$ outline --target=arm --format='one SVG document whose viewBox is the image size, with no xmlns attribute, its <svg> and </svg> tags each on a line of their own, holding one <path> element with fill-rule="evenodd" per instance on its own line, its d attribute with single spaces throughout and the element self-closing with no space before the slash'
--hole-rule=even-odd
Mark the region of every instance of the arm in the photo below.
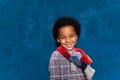
<svg viewBox="0 0 120 80">
<path fill-rule="evenodd" d="M 60 80 L 61 79 L 60 76 L 61 76 L 60 71 L 60 64 L 59 59 L 59 55 L 55 50 L 54 54 L 53 52 L 50 59 L 49 68 L 50 76 L 50 80 Z"/>
</svg>

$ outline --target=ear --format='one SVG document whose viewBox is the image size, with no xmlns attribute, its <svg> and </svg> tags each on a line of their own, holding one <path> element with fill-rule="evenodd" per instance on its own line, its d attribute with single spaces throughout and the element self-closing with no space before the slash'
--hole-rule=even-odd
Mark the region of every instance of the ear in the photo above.
<svg viewBox="0 0 120 80">
<path fill-rule="evenodd" d="M 57 37 L 57 42 L 60 43 L 59 37 L 58 39 Z"/>
<path fill-rule="evenodd" d="M 76 41 L 78 39 L 78 35 L 76 33 Z"/>
</svg>

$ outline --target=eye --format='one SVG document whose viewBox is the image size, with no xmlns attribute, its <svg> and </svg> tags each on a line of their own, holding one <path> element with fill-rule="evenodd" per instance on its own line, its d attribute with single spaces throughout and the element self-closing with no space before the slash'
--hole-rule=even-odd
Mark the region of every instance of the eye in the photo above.
<svg viewBox="0 0 120 80">
<path fill-rule="evenodd" d="M 65 39 L 67 37 L 63 36 L 58 37 L 61 39 Z"/>
<path fill-rule="evenodd" d="M 72 34 L 71 33 L 70 37 L 74 37 L 76 35 Z"/>
</svg>

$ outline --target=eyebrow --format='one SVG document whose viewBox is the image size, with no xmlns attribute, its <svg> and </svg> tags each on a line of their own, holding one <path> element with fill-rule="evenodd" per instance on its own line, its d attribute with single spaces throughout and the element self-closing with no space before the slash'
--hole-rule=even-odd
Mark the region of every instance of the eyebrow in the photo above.
<svg viewBox="0 0 120 80">
<path fill-rule="evenodd" d="M 70 35 L 75 34 L 77 33 L 73 32 L 71 33 L 70 34 Z M 60 36 L 66 36 L 64 35 L 57 35 Z"/>
<path fill-rule="evenodd" d="M 58 35 L 58 37 L 65 37 L 65 35 Z"/>
<path fill-rule="evenodd" d="M 74 32 L 70 34 L 75 34 L 75 32 Z"/>
</svg>

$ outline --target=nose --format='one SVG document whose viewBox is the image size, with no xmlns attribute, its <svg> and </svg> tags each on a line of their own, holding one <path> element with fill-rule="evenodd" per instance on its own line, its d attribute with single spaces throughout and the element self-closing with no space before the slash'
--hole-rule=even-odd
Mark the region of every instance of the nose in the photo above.
<svg viewBox="0 0 120 80">
<path fill-rule="evenodd" d="M 70 43 L 70 38 L 68 36 L 66 39 L 67 44 L 69 41 Z"/>
</svg>

